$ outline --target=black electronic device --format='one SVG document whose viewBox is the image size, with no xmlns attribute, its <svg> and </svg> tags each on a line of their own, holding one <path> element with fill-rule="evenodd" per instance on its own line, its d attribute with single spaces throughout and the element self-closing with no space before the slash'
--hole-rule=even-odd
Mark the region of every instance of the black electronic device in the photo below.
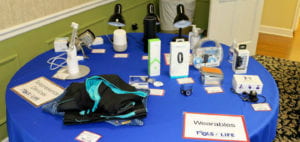
<svg viewBox="0 0 300 142">
<path fill-rule="evenodd" d="M 258 100 L 257 93 L 254 91 L 250 91 L 249 95 L 248 93 L 249 99 L 249 101 L 252 102 L 257 102 Z"/>
<path fill-rule="evenodd" d="M 143 39 L 144 45 L 144 52 L 147 53 L 148 51 L 148 40 L 154 38 L 156 38 L 156 25 L 160 24 L 159 23 L 159 19 L 158 16 L 154 14 L 154 4 L 150 3 L 149 5 L 148 3 L 147 10 L 147 14 L 144 19 L 143 23 L 144 27 L 144 35 Z"/>
<path fill-rule="evenodd" d="M 256 91 L 250 91 L 249 93 L 245 92 L 241 93 L 243 94 L 236 93 L 234 89 L 232 88 L 231 87 L 232 92 L 238 95 L 243 101 L 255 103 L 265 103 L 266 101 L 266 97 L 262 95 L 258 95 Z M 262 100 L 264 101 L 257 102 L 259 101 L 259 97 L 264 99 Z"/>
</svg>

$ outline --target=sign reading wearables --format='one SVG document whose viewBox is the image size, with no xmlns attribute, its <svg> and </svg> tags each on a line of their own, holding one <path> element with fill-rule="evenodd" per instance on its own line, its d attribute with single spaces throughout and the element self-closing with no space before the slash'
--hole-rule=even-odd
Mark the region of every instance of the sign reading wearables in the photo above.
<svg viewBox="0 0 300 142">
<path fill-rule="evenodd" d="M 242 141 L 246 142 L 250 141 L 248 135 L 245 124 L 244 117 L 240 115 L 231 115 L 213 114 L 195 113 L 185 112 L 184 115 L 183 137 L 183 138 L 188 139 L 197 139 L 208 140 L 229 141 Z"/>
</svg>

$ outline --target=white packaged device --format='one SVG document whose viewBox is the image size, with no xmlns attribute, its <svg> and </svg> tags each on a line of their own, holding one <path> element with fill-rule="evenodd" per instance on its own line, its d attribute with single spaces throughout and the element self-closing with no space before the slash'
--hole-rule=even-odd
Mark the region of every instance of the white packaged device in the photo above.
<svg viewBox="0 0 300 142">
<path fill-rule="evenodd" d="M 247 73 L 248 64 L 249 60 L 249 54 L 250 54 L 248 50 L 246 48 L 246 44 L 242 44 L 237 47 L 239 48 L 235 48 L 233 53 L 233 57 L 232 68 L 235 73 Z"/>
<path fill-rule="evenodd" d="M 70 38 L 66 37 L 59 37 L 61 38 L 56 38 L 54 42 L 54 48 L 55 52 L 66 52 L 68 49 L 68 44 L 67 46 L 68 42 L 68 39 Z"/>
<path fill-rule="evenodd" d="M 187 77 L 189 73 L 190 52 L 190 45 L 189 41 L 181 41 L 180 39 L 178 40 L 169 44 L 171 44 L 170 55 L 170 77 L 173 78 Z"/>
<path fill-rule="evenodd" d="M 160 74 L 160 65 L 161 67 L 160 63 L 161 59 L 160 60 L 161 54 L 161 43 L 160 39 L 156 38 L 154 39 L 149 39 L 148 42 L 148 57 L 149 55 L 148 64 L 148 72 L 149 76 L 159 76 Z"/>
<path fill-rule="evenodd" d="M 233 78 L 232 83 L 233 89 L 234 89 L 236 93 L 250 93 L 250 91 L 254 91 L 258 94 L 262 94 L 263 84 L 259 77 L 260 76 L 254 75 L 234 75 Z"/>
</svg>

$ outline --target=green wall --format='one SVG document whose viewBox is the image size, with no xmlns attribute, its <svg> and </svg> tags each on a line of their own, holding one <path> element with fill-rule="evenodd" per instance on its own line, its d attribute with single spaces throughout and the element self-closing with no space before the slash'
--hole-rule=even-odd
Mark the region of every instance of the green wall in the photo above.
<svg viewBox="0 0 300 142">
<path fill-rule="evenodd" d="M 11 78 L 19 68 L 36 56 L 44 52 L 53 48 L 53 40 L 57 37 L 70 36 L 72 30 L 70 27 L 71 22 L 77 22 L 79 25 L 79 33 L 80 33 L 87 29 L 91 29 L 96 35 L 111 34 L 115 28 L 107 24 L 109 16 L 113 13 L 114 5 L 117 3 L 121 3 L 123 8 L 123 15 L 126 21 L 125 31 L 129 32 L 143 32 L 143 19 L 146 14 L 146 7 L 148 3 L 153 2 L 158 7 L 158 0 L 119 0 L 116 2 L 101 6 L 93 9 L 47 25 L 0 42 L 0 115 L 0 141 L 7 136 L 6 129 L 5 95 L 6 87 Z M 207 29 L 208 13 L 209 0 L 197 0 L 194 22 L 199 27 Z M 137 23 L 138 25 L 138 30 L 132 31 L 131 25 Z"/>
<path fill-rule="evenodd" d="M 196 27 L 200 27 L 202 29 L 207 30 L 208 28 L 209 9 L 209 7 L 210 1 L 208 0 L 196 0 L 196 4 L 194 16 L 194 21 L 192 22 L 198 26 Z"/>
</svg>

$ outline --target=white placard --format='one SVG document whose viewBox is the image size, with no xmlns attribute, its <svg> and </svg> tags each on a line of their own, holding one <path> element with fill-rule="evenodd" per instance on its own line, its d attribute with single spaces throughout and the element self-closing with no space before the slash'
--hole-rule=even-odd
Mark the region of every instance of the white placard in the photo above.
<svg viewBox="0 0 300 142">
<path fill-rule="evenodd" d="M 205 87 L 205 89 L 208 94 L 219 93 L 223 93 L 223 89 L 219 86 L 215 86 L 211 87 Z"/>
<path fill-rule="evenodd" d="M 170 65 L 170 54 L 169 53 L 165 53 L 164 55 L 165 63 L 166 65 Z"/>
<path fill-rule="evenodd" d="M 253 109 L 256 111 L 271 111 L 272 110 L 269 104 L 270 103 L 259 103 L 255 104 L 252 104 Z"/>
<path fill-rule="evenodd" d="M 81 142 L 97 142 L 102 136 L 98 134 L 88 131 L 84 131 L 80 133 L 75 139 Z"/>
<path fill-rule="evenodd" d="M 190 84 L 194 83 L 194 82 L 193 78 L 189 77 L 187 78 L 178 78 L 177 80 L 178 84 Z"/>
<path fill-rule="evenodd" d="M 165 90 L 163 89 L 150 89 L 150 95 L 159 96 L 163 96 L 165 92 Z"/>
<path fill-rule="evenodd" d="M 123 53 L 125 54 L 121 53 L 116 53 L 115 55 L 114 53 L 114 58 L 128 58 L 128 54 Z"/>
<path fill-rule="evenodd" d="M 215 114 L 193 113 L 187 112 L 184 113 L 184 117 L 183 138 L 188 139 L 214 140 L 217 141 L 242 141 L 246 142 L 250 141 L 248 135 L 246 128 L 245 123 L 244 117 L 240 115 L 229 115 Z"/>
<path fill-rule="evenodd" d="M 69 75 L 68 71 L 67 73 L 67 68 L 63 68 L 59 70 L 51 77 L 58 79 L 65 80 Z"/>
<path fill-rule="evenodd" d="M 64 89 L 53 82 L 44 77 L 40 77 L 33 80 L 23 84 L 16 86 L 10 89 L 13 91 L 17 94 L 21 96 L 23 98 L 28 101 L 35 106 L 38 107 L 45 103 L 46 103 L 54 99 L 63 93 Z"/>
<path fill-rule="evenodd" d="M 94 49 L 93 48 L 92 53 L 105 53 L 106 51 L 106 49 Z"/>
</svg>

